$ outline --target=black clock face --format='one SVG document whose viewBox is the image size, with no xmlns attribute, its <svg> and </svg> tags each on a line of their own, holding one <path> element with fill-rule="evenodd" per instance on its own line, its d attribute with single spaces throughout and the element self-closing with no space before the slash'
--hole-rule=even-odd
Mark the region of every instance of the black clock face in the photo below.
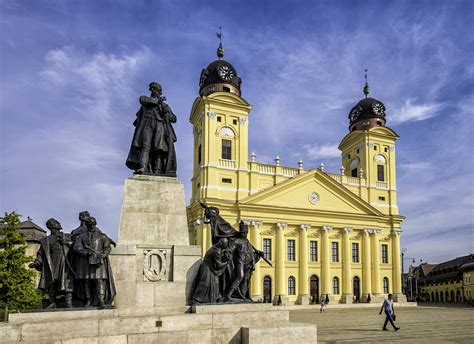
<svg viewBox="0 0 474 344">
<path fill-rule="evenodd" d="M 353 121 L 360 115 L 361 111 L 357 106 L 356 108 L 354 108 L 351 112 L 349 116 L 350 121 Z"/>
<path fill-rule="evenodd" d="M 382 104 L 378 103 L 374 103 L 372 106 L 372 108 L 375 114 L 379 116 L 384 116 L 385 112 L 384 106 Z"/>
<path fill-rule="evenodd" d="M 202 87 L 207 79 L 208 75 L 208 71 L 207 69 L 203 69 L 201 73 L 200 79 L 199 86 Z"/>
<path fill-rule="evenodd" d="M 224 65 L 220 65 L 217 69 L 219 77 L 224 80 L 227 81 L 231 81 L 232 79 L 235 75 L 232 69 L 228 66 Z"/>
</svg>

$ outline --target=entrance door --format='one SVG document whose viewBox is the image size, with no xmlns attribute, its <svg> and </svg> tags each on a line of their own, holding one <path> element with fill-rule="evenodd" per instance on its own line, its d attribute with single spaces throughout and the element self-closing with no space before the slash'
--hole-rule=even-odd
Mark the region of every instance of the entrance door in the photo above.
<svg viewBox="0 0 474 344">
<path fill-rule="evenodd" d="M 310 290 L 311 302 L 314 303 L 319 303 L 319 279 L 316 275 L 312 275 L 310 279 Z"/>
<path fill-rule="evenodd" d="M 355 298 L 355 302 L 358 303 L 360 302 L 360 281 L 359 277 L 355 276 L 353 279 L 353 294 Z"/>
<path fill-rule="evenodd" d="M 263 282 L 263 302 L 266 303 L 271 303 L 272 301 L 272 286 L 271 277 L 269 276 L 265 276 Z"/>
</svg>

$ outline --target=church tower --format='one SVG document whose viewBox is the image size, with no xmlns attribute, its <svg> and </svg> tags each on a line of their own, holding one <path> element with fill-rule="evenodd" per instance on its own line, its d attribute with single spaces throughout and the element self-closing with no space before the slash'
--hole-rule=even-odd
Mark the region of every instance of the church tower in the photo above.
<svg viewBox="0 0 474 344">
<path fill-rule="evenodd" d="M 194 154 L 191 204 L 194 200 L 211 198 L 235 201 L 248 195 L 249 188 L 247 175 L 248 165 L 248 118 L 251 107 L 241 96 L 241 80 L 232 64 L 223 59 L 224 51 L 221 41 L 216 53 L 218 58 L 202 70 L 199 82 L 199 95 L 194 102 L 190 116 L 190 121 L 193 126 L 194 140 Z M 222 36 L 220 32 L 218 36 L 220 40 Z"/>
<path fill-rule="evenodd" d="M 349 114 L 349 132 L 338 146 L 342 153 L 342 174 L 346 176 L 349 182 L 358 183 L 365 181 L 366 187 L 361 192 L 360 196 L 369 203 L 383 213 L 389 215 L 398 215 L 396 192 L 396 174 L 395 143 L 399 136 L 391 129 L 386 126 L 386 120 L 385 105 L 379 100 L 368 97 L 370 90 L 367 80 L 367 69 L 365 75 L 366 83 L 363 91 L 365 95 L 351 110 Z"/>
</svg>

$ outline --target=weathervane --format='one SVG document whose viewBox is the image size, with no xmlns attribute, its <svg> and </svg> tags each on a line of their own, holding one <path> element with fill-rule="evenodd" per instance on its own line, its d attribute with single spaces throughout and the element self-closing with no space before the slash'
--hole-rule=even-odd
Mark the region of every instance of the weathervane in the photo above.
<svg viewBox="0 0 474 344">
<path fill-rule="evenodd" d="M 217 50 L 217 55 L 219 59 L 223 58 L 224 56 L 224 50 L 222 46 L 222 26 L 219 27 L 219 32 L 217 33 L 216 34 L 219 39 L 219 46 Z"/>
<path fill-rule="evenodd" d="M 366 99 L 370 91 L 370 87 L 369 87 L 367 79 L 367 75 L 368 69 L 365 69 L 365 85 L 363 90 L 363 94 L 364 92 Z"/>
</svg>

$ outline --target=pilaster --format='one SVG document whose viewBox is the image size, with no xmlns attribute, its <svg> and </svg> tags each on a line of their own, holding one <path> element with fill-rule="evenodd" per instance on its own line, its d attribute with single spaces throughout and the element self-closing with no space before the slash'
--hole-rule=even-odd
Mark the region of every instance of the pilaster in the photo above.
<svg viewBox="0 0 474 344">
<path fill-rule="evenodd" d="M 332 226 L 326 225 L 322 227 L 322 271 L 321 275 L 322 275 L 321 281 L 322 293 L 322 297 L 326 297 L 330 300 L 334 298 L 332 294 L 331 285 L 330 270 L 331 254 L 331 250 L 329 240 L 329 233 L 332 229 Z"/>
<path fill-rule="evenodd" d="M 406 296 L 402 294 L 401 283 L 401 267 L 400 269 L 401 262 L 400 241 L 401 231 L 393 231 L 392 234 L 392 275 L 393 295 L 394 301 L 399 302 L 407 302 Z"/>
</svg>

